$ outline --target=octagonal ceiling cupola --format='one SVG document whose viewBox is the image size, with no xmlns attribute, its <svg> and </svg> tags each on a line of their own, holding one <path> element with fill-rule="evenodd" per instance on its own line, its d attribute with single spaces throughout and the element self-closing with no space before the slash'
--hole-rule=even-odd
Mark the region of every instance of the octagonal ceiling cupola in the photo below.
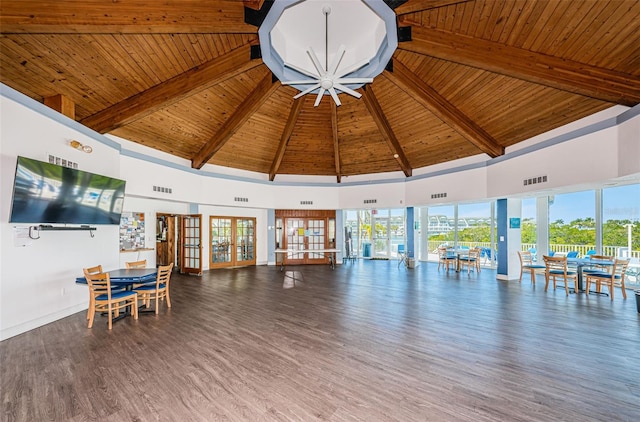
<svg viewBox="0 0 640 422">
<path fill-rule="evenodd" d="M 368 0 L 279 0 L 274 3 L 259 30 L 262 58 L 264 62 L 283 84 L 290 85 L 301 91 L 296 98 L 308 93 L 317 94 L 316 106 L 324 95 L 331 95 L 336 103 L 341 105 L 337 94 L 344 92 L 359 98 L 361 94 L 354 90 L 370 82 L 385 69 L 397 46 L 396 14 L 382 1 Z"/>
</svg>

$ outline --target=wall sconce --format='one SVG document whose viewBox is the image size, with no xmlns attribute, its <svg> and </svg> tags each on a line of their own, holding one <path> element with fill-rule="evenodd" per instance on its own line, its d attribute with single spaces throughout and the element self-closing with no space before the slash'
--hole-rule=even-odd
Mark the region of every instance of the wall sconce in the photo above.
<svg viewBox="0 0 640 422">
<path fill-rule="evenodd" d="M 91 153 L 92 151 L 92 147 L 88 145 L 84 145 L 79 142 L 80 141 L 75 140 L 71 140 L 69 145 L 73 148 L 86 153 Z"/>
</svg>

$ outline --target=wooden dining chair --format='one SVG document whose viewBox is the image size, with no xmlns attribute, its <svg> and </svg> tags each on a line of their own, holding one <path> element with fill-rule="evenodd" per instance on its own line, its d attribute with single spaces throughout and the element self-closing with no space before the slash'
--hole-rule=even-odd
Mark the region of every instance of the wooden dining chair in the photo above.
<svg viewBox="0 0 640 422">
<path fill-rule="evenodd" d="M 566 256 L 556 256 L 552 257 L 544 255 L 543 257 L 545 264 L 545 293 L 548 289 L 550 279 L 553 279 L 554 290 L 557 286 L 557 279 L 562 279 L 564 282 L 565 291 L 567 296 L 569 295 L 569 281 L 573 280 L 574 286 L 574 290 L 577 294 L 578 290 L 577 285 L 578 277 L 577 270 L 569 269 Z"/>
<path fill-rule="evenodd" d="M 85 268 L 83 270 L 84 276 L 85 274 L 85 280 L 87 275 L 87 274 L 92 275 L 99 274 L 103 272 L 103 270 L 102 265 L 97 265 L 97 266 Z M 93 299 L 94 297 L 91 291 L 91 289 L 89 289 L 89 305 L 86 318 L 89 320 L 94 306 Z M 87 278 L 87 282 L 88 284 L 88 280 Z"/>
<path fill-rule="evenodd" d="M 457 258 L 454 254 L 450 253 L 446 247 L 438 247 L 438 271 L 441 266 L 445 267 L 448 272 L 451 265 L 455 269 Z"/>
<path fill-rule="evenodd" d="M 546 265 L 538 264 L 534 263 L 533 258 L 533 254 L 529 251 L 518 251 L 518 255 L 520 260 L 521 267 L 520 268 L 520 274 L 519 281 L 522 281 L 523 272 L 529 272 L 531 277 L 531 281 L 535 286 L 536 278 L 536 274 L 541 273 L 546 269 Z"/>
<path fill-rule="evenodd" d="M 156 283 L 144 285 L 133 289 L 138 295 L 139 299 L 142 300 L 146 308 L 149 308 L 151 300 L 155 300 L 155 313 L 159 314 L 159 300 L 166 300 L 168 309 L 171 307 L 169 283 L 173 267 L 173 262 L 169 266 L 159 266 L 156 281 Z"/>
<path fill-rule="evenodd" d="M 611 269 L 611 272 L 604 271 L 583 274 L 586 280 L 586 293 L 589 294 L 591 281 L 596 284 L 596 292 L 600 293 L 603 284 L 608 287 L 610 299 L 614 300 L 614 286 L 620 286 L 622 291 L 623 298 L 627 299 L 625 284 L 625 273 L 629 263 L 629 259 L 616 259 Z"/>
<path fill-rule="evenodd" d="M 469 250 L 468 254 L 458 257 L 458 262 L 460 271 L 462 271 L 462 268 L 466 266 L 468 274 L 470 274 L 470 270 L 473 268 L 476 273 L 480 273 L 480 260 L 481 248 L 473 248 Z"/>
<path fill-rule="evenodd" d="M 130 308 L 132 312 L 134 319 L 138 320 L 137 295 L 135 291 L 112 291 L 109 273 L 98 273 L 90 274 L 85 268 L 84 273 L 89 287 L 91 296 L 90 303 L 88 328 L 92 328 L 96 312 L 105 312 L 108 317 L 108 329 L 112 330 L 113 318 L 119 316 L 120 309 Z"/>
<path fill-rule="evenodd" d="M 125 262 L 125 266 L 127 269 L 142 268 L 147 268 L 147 261 L 146 259 L 144 260 Z"/>
</svg>

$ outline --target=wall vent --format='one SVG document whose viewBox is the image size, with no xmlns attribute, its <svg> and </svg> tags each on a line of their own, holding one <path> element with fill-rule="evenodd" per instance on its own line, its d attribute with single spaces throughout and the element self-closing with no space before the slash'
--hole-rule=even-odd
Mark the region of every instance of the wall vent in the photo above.
<svg viewBox="0 0 640 422">
<path fill-rule="evenodd" d="M 153 187 L 153 191 L 156 192 L 172 194 L 172 188 L 156 186 L 154 185 Z"/>
<path fill-rule="evenodd" d="M 377 199 L 365 199 L 364 202 L 364 204 L 373 204 L 377 203 Z"/>
<path fill-rule="evenodd" d="M 431 199 L 447 198 L 447 194 L 446 192 L 444 193 L 439 193 L 431 194 Z"/>
<path fill-rule="evenodd" d="M 240 197 L 234 197 L 234 201 L 237 202 L 248 202 L 248 198 Z"/>
<path fill-rule="evenodd" d="M 547 182 L 547 177 L 546 175 L 544 176 L 539 176 L 531 178 L 524 179 L 523 181 L 523 185 L 526 186 L 534 184 L 545 183 Z"/>
<path fill-rule="evenodd" d="M 300 203 L 300 205 L 313 205 L 313 201 L 307 200 L 301 200 Z"/>
<path fill-rule="evenodd" d="M 53 154 L 47 154 L 47 158 L 49 163 L 59 165 L 65 167 L 76 169 L 78 169 L 78 163 L 76 162 L 52 155 Z"/>
</svg>

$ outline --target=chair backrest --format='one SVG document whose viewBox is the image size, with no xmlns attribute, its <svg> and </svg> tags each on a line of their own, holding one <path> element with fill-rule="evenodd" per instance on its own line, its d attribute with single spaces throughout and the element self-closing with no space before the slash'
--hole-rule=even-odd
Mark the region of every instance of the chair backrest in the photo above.
<svg viewBox="0 0 640 422">
<path fill-rule="evenodd" d="M 147 262 L 145 258 L 145 260 L 126 262 L 125 261 L 125 265 L 127 269 L 140 268 L 146 268 L 147 266 Z"/>
<path fill-rule="evenodd" d="M 590 257 L 591 256 L 596 254 L 598 252 L 595 250 L 589 250 L 586 252 L 586 256 Z"/>
<path fill-rule="evenodd" d="M 90 274 L 95 274 L 102 273 L 103 271 L 102 265 L 97 265 L 97 266 L 85 268 L 83 269 L 83 273 L 85 273 L 85 277 L 87 273 Z"/>
<path fill-rule="evenodd" d="M 158 269 L 157 277 L 156 282 L 156 288 L 158 288 L 160 284 L 165 284 L 166 288 L 168 289 L 171 273 L 172 273 L 173 263 L 170 264 L 166 266 L 159 266 Z"/>
<path fill-rule="evenodd" d="M 571 251 L 569 252 L 568 252 L 566 256 L 568 257 L 566 258 L 577 258 L 578 254 L 578 252 L 576 251 Z"/>
<path fill-rule="evenodd" d="M 94 296 L 98 296 L 103 294 L 107 294 L 109 300 L 111 300 L 111 288 L 110 277 L 108 273 L 90 273 L 87 268 L 83 270 L 83 271 L 91 292 Z"/>
<path fill-rule="evenodd" d="M 625 274 L 630 261 L 629 259 L 615 259 L 612 274 L 615 276 L 613 277 L 617 276 L 621 278 L 623 278 Z"/>
<path fill-rule="evenodd" d="M 472 259 L 476 259 L 476 260 L 480 259 L 481 253 L 481 248 L 477 247 L 476 247 L 469 249 L 469 258 Z"/>
<path fill-rule="evenodd" d="M 613 256 L 600 255 L 590 254 L 589 257 L 590 260 L 599 260 L 612 261 L 614 260 Z"/>
<path fill-rule="evenodd" d="M 521 266 L 527 265 L 531 265 L 533 262 L 532 253 L 529 251 L 518 251 L 518 255 L 520 260 Z"/>
<path fill-rule="evenodd" d="M 439 258 L 446 258 L 448 254 L 447 251 L 447 247 L 441 246 L 442 247 L 438 247 L 438 254 Z"/>
<path fill-rule="evenodd" d="M 551 270 L 558 270 L 562 271 L 566 273 L 567 271 L 567 256 L 552 256 L 554 257 L 543 255 L 543 259 L 545 263 L 546 269 L 547 272 Z"/>
<path fill-rule="evenodd" d="M 397 247 L 397 252 L 400 253 L 404 253 L 404 246 L 403 244 L 399 244 Z"/>
</svg>

